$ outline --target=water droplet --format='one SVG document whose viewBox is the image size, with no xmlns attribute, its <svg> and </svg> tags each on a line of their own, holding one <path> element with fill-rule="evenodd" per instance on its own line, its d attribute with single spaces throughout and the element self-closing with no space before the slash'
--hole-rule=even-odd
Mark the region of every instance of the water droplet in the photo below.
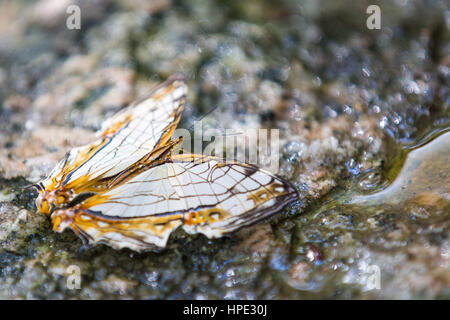
<svg viewBox="0 0 450 320">
<path fill-rule="evenodd" d="M 325 109 L 326 114 L 331 118 L 336 118 L 338 115 L 338 113 L 333 109 L 329 106 L 326 106 Z"/>
<path fill-rule="evenodd" d="M 294 119 L 294 120 L 298 121 L 302 120 L 303 116 L 303 113 L 300 106 L 297 104 L 295 104 L 292 110 L 291 114 Z"/>
<path fill-rule="evenodd" d="M 352 174 L 354 175 L 358 175 L 360 173 L 360 169 L 361 165 L 359 163 L 358 164 L 354 158 L 352 158 L 346 162 L 346 166 L 348 171 Z"/>
<path fill-rule="evenodd" d="M 376 105 L 375 104 L 372 108 L 373 112 L 377 114 L 380 113 L 381 109 L 380 106 Z"/>
<path fill-rule="evenodd" d="M 382 129 L 386 127 L 388 123 L 389 122 L 387 117 L 385 115 L 379 122 L 379 127 Z"/>
<path fill-rule="evenodd" d="M 345 114 L 351 115 L 353 112 L 353 111 L 352 107 L 348 105 L 344 105 L 344 106 L 343 110 Z"/>
<path fill-rule="evenodd" d="M 362 71 L 363 75 L 368 78 L 371 75 L 370 70 L 364 67 L 363 66 Z"/>
</svg>

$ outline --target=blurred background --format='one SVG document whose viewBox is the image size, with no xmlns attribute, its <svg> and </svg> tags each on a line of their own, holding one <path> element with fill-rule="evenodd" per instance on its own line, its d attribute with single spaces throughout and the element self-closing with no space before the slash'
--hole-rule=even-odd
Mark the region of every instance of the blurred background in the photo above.
<svg viewBox="0 0 450 320">
<path fill-rule="evenodd" d="M 64 298 L 209 299 L 396 298 L 450 298 L 449 179 L 450 9 L 447 1 L 432 0 L 360 1 L 300 1 L 114 0 L 73 1 L 69 0 L 1 1 L 0 6 L 0 298 Z M 189 128 L 194 121 L 214 109 L 203 121 L 209 128 L 280 128 L 280 174 L 294 184 L 301 194 L 301 201 L 269 221 L 216 241 L 175 231 L 163 252 L 139 254 L 126 250 L 116 251 L 103 245 L 87 250 L 72 232 L 53 233 L 48 218 L 35 212 L 34 193 L 20 188 L 41 179 L 70 148 L 90 142 L 103 119 L 140 97 L 176 71 L 186 74 L 189 88 L 188 99 L 180 127 Z M 73 291 L 67 287 L 67 268 L 73 264 L 81 267 L 81 288 Z M 380 29 L 368 29 L 368 5 L 378 5 L 381 13 Z M 80 10 L 80 28 L 69 29 L 75 11 L 66 12 L 71 4 Z"/>
</svg>

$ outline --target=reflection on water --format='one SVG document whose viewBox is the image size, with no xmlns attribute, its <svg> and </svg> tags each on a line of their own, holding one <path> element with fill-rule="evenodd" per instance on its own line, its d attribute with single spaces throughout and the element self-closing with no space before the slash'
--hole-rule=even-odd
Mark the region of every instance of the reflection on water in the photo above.
<svg viewBox="0 0 450 320">
<path fill-rule="evenodd" d="M 414 204 L 419 206 L 434 207 L 438 210 L 442 210 L 449 207 L 450 199 L 449 195 L 450 183 L 449 171 L 450 167 L 450 132 L 448 131 L 439 135 L 435 138 L 409 150 L 403 165 L 392 183 L 382 190 L 368 195 L 352 195 L 346 204 L 352 205 L 371 206 L 386 205 L 403 207 L 408 204 Z"/>
</svg>

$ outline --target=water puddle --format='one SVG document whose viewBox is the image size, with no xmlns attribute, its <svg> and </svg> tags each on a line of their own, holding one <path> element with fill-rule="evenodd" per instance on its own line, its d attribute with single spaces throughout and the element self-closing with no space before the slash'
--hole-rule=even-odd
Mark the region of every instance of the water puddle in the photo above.
<svg viewBox="0 0 450 320">
<path fill-rule="evenodd" d="M 412 205 L 429 207 L 433 207 L 437 210 L 442 210 L 446 208 L 448 213 L 450 201 L 449 191 L 450 189 L 450 178 L 449 174 L 450 170 L 450 131 L 446 130 L 429 136 L 415 146 L 403 149 L 398 158 L 400 165 L 394 165 L 392 169 L 387 174 L 388 185 L 380 190 L 370 194 L 358 195 L 351 195 L 344 203 L 348 205 L 369 206 L 380 206 L 387 205 L 401 209 Z"/>
<path fill-rule="evenodd" d="M 372 183 L 371 178 L 364 177 L 360 180 L 355 182 L 345 191 L 336 193 L 317 210 L 316 214 L 326 211 L 335 210 L 352 214 L 353 213 L 360 215 L 380 214 L 386 212 L 398 214 L 415 215 L 421 218 L 428 218 L 432 216 L 440 216 L 439 220 L 446 219 L 450 217 L 450 129 L 446 128 L 428 135 L 415 145 L 405 147 L 397 153 L 388 165 L 388 169 L 383 174 L 383 183 Z"/>
<path fill-rule="evenodd" d="M 342 283 L 360 285 L 363 291 L 375 295 L 382 291 L 376 291 L 369 280 L 375 273 L 382 274 L 379 285 L 387 291 L 398 287 L 397 279 L 404 285 L 413 287 L 421 281 L 419 269 L 427 268 L 437 275 L 442 274 L 445 280 L 448 275 L 448 242 L 450 226 L 450 160 L 450 131 L 448 128 L 430 134 L 415 145 L 404 147 L 393 154 L 393 159 L 388 160 L 383 172 L 378 172 L 376 177 L 364 173 L 359 180 L 351 182 L 349 187 L 329 195 L 327 199 L 312 210 L 312 214 L 299 219 L 293 233 L 297 240 L 298 247 L 292 246 L 294 265 L 285 279 L 290 286 L 298 290 L 312 292 L 315 287 L 323 291 L 326 287 L 324 274 L 341 277 Z M 324 262 L 311 267 L 312 258 L 308 260 L 307 248 L 318 243 L 323 252 Z M 333 287 L 335 282 L 329 280 L 329 286 Z M 410 270 L 403 274 L 404 269 Z"/>
</svg>

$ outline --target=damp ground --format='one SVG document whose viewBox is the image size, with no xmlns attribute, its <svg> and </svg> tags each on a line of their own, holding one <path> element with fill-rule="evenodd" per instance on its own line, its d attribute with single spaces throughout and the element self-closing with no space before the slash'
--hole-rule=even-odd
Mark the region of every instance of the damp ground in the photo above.
<svg viewBox="0 0 450 320">
<path fill-rule="evenodd" d="M 0 299 L 128 299 L 285 299 L 450 298 L 449 180 L 450 24 L 446 1 L 307 1 L 118 1 L 80 1 L 82 23 L 80 31 L 66 29 L 66 9 L 71 1 L 3 1 L 0 7 Z M 291 181 L 300 193 L 300 200 L 270 220 L 220 239 L 210 240 L 200 235 L 190 236 L 179 230 L 173 233 L 165 250 L 138 254 L 129 250 L 115 250 L 103 245 L 87 249 L 73 232 L 53 233 L 49 218 L 36 212 L 34 191 L 22 188 L 43 178 L 70 148 L 89 143 L 102 121 L 177 71 L 185 73 L 190 91 L 180 127 L 189 128 L 202 116 L 205 129 L 279 128 L 280 132 L 280 154 L 278 174 Z M 378 3 L 383 13 L 380 31 L 366 28 L 367 6 Z M 77 266 L 82 274 L 80 290 L 69 289 L 67 282 L 70 266 Z"/>
</svg>

